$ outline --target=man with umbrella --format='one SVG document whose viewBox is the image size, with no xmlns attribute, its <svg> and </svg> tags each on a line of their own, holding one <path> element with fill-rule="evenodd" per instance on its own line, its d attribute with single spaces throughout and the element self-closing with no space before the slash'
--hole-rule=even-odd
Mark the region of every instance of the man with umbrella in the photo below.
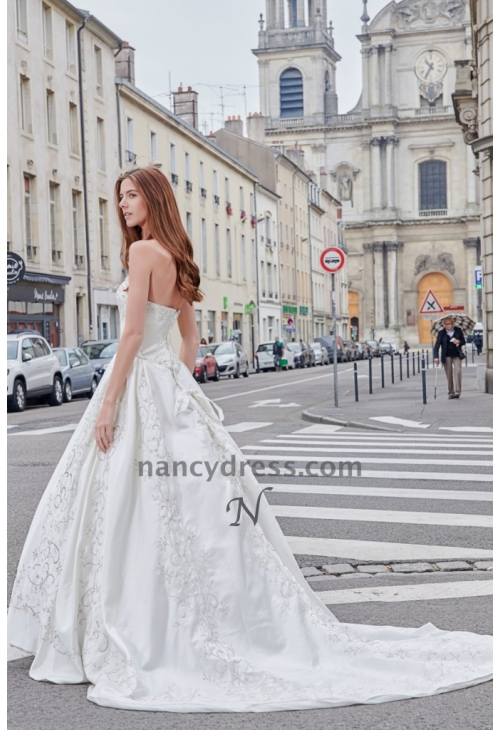
<svg viewBox="0 0 500 730">
<path fill-rule="evenodd" d="M 462 367 L 461 361 L 465 356 L 462 350 L 465 343 L 464 329 L 473 331 L 474 323 L 468 317 L 448 315 L 434 322 L 431 330 L 432 334 L 437 335 L 435 344 L 433 350 L 434 362 L 439 364 L 439 349 L 441 349 L 441 362 L 443 363 L 448 382 L 448 399 L 458 399 L 461 393 Z M 460 323 L 464 328 L 458 326 L 457 319 L 460 319 Z"/>
</svg>

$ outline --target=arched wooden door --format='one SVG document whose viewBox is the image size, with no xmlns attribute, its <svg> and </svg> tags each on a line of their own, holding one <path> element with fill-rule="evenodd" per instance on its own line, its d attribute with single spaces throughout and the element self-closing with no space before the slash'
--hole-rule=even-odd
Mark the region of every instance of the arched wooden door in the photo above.
<svg viewBox="0 0 500 730">
<path fill-rule="evenodd" d="M 450 280 L 442 273 L 435 272 L 427 274 L 419 281 L 418 288 L 418 308 L 419 310 L 428 291 L 431 290 L 441 306 L 449 305 L 453 305 L 453 289 Z M 419 340 L 421 344 L 430 344 L 432 341 L 430 330 L 433 321 L 424 319 L 422 315 L 419 315 Z"/>
<path fill-rule="evenodd" d="M 349 339 L 359 340 L 360 335 L 359 308 L 359 293 L 351 290 L 348 290 L 348 307 L 349 329 Z M 355 337 L 352 337 L 353 333 Z"/>
</svg>

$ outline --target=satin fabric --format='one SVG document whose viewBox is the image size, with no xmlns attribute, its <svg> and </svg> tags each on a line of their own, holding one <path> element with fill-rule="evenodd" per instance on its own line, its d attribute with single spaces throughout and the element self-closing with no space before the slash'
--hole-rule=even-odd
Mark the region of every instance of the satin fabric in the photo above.
<svg viewBox="0 0 500 730">
<path fill-rule="evenodd" d="M 35 656 L 29 672 L 33 679 L 61 683 L 90 683 L 88 699 L 100 705 L 126 709 L 183 712 L 253 712 L 329 707 L 421 697 L 477 684 L 492 678 L 491 637 L 462 632 L 444 632 L 429 623 L 418 629 L 341 624 L 306 583 L 266 499 L 262 497 L 257 522 L 252 520 L 261 488 L 250 470 L 241 465 L 246 460 L 222 424 L 222 411 L 207 398 L 171 346 L 170 333 L 179 312 L 148 302 L 144 339 L 118 403 L 114 443 L 105 455 L 97 450 L 93 430 L 113 366 L 112 361 L 65 451 L 41 499 L 23 549 L 8 615 L 8 642 Z M 117 294 L 123 327 L 127 296 L 123 282 Z M 251 515 L 243 510 L 236 525 L 237 498 L 242 498 Z M 205 463 L 221 464 L 209 479 Z M 174 461 L 186 463 L 186 474 L 179 463 L 174 476 Z"/>
</svg>

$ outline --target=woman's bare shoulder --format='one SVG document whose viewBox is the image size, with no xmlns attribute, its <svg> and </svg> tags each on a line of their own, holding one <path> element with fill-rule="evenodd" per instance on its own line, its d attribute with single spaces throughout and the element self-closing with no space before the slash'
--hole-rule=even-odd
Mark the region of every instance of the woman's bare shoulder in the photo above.
<svg viewBox="0 0 500 730">
<path fill-rule="evenodd" d="M 142 239 L 136 241 L 131 244 L 129 256 L 134 257 L 145 257 L 147 261 L 156 264 L 163 262 L 170 264 L 174 259 L 171 253 L 161 243 L 154 239 Z"/>
</svg>

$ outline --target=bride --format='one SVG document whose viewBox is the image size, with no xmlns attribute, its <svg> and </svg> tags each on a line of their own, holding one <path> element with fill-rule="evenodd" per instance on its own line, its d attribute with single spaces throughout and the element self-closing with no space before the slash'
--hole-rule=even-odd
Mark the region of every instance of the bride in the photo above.
<svg viewBox="0 0 500 730">
<path fill-rule="evenodd" d="M 307 584 L 265 499 L 261 499 L 258 520 L 253 520 L 261 488 L 252 473 L 244 468 L 245 458 L 222 425 L 222 414 L 191 377 L 199 341 L 193 303 L 201 300 L 199 272 L 168 181 L 156 167 L 126 172 L 116 183 L 116 197 L 123 234 L 122 261 L 129 274 L 116 293 L 123 327 L 119 347 L 50 480 L 36 512 L 20 560 L 8 615 L 8 643 L 34 655 L 29 674 L 33 679 L 58 683 L 89 683 L 88 699 L 102 706 L 140 710 L 183 712 L 257 712 L 331 707 L 427 696 L 474 685 L 491 679 L 491 637 L 440 630 L 429 623 L 418 629 L 340 623 Z M 177 321 L 183 341 L 178 357 L 171 344 L 170 333 Z M 220 467 L 209 480 L 206 472 L 231 459 L 237 466 L 228 477 Z M 237 502 L 249 506 L 234 523 Z"/>
</svg>

